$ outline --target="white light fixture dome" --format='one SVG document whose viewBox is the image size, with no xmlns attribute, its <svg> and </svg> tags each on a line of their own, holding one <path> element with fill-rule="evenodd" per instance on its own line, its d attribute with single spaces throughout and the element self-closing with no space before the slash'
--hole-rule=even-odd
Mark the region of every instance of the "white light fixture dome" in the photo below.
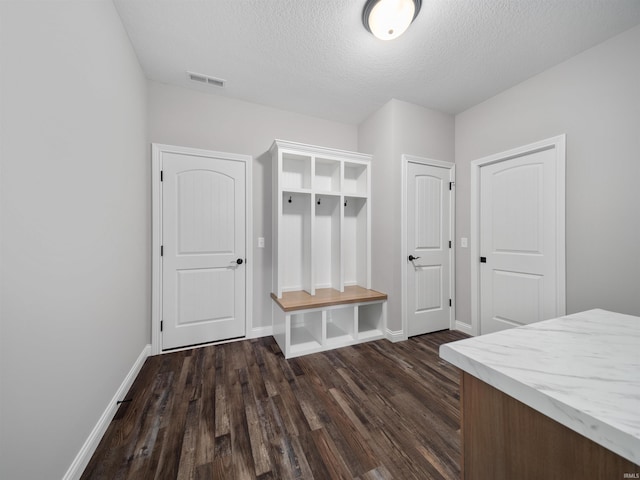
<svg viewBox="0 0 640 480">
<path fill-rule="evenodd" d="M 363 12 L 363 23 L 366 29 L 379 39 L 386 40 L 391 40 L 397 38 L 405 32 L 418 14 L 421 6 L 421 0 L 367 0 Z"/>
</svg>

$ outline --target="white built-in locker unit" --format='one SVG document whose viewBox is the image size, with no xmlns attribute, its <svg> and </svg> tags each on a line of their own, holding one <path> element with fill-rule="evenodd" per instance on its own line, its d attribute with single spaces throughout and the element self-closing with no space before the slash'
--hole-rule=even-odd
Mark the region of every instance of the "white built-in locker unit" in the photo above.
<svg viewBox="0 0 640 480">
<path fill-rule="evenodd" d="M 271 147 L 273 166 L 273 306 L 274 335 L 287 358 L 383 337 L 386 320 L 386 295 L 371 290 L 371 214 L 370 199 L 371 177 L 371 156 L 363 154 L 276 140 Z"/>
</svg>

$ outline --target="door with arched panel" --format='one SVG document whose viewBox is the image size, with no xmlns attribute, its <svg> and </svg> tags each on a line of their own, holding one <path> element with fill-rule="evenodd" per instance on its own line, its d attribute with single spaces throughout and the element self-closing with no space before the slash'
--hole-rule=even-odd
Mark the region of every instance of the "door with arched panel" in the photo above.
<svg viewBox="0 0 640 480">
<path fill-rule="evenodd" d="M 161 343 L 164 350 L 245 336 L 246 221 L 245 184 L 247 163 L 212 152 L 186 152 L 163 152 L 161 160 L 162 176 L 162 320 Z"/>
<path fill-rule="evenodd" d="M 450 328 L 451 297 L 451 244 L 450 211 L 451 205 L 450 190 L 452 170 L 449 168 L 408 161 L 406 172 L 406 237 L 407 243 L 406 294 L 407 328 L 408 337 Z"/>
</svg>

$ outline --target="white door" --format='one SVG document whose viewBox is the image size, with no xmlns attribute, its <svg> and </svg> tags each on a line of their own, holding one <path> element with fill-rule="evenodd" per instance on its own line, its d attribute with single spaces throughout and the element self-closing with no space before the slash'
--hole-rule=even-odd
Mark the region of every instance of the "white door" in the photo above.
<svg viewBox="0 0 640 480">
<path fill-rule="evenodd" d="M 511 327 L 524 325 L 562 315 L 557 297 L 559 277 L 557 270 L 558 250 L 558 233 L 558 184 L 556 149 L 552 148 L 527 153 L 480 167 L 480 219 L 479 257 L 480 267 L 480 333 L 485 334 Z"/>
<path fill-rule="evenodd" d="M 406 211 L 407 267 L 406 290 L 407 332 L 411 336 L 450 328 L 450 259 L 450 191 L 451 169 L 418 163 L 409 162 L 407 166 Z"/>
<path fill-rule="evenodd" d="M 162 175 L 162 346 L 162 350 L 245 336 L 245 277 L 246 273 L 245 230 L 245 193 L 246 163 L 216 156 L 214 151 L 210 156 L 199 154 L 163 152 L 161 161 Z"/>
</svg>

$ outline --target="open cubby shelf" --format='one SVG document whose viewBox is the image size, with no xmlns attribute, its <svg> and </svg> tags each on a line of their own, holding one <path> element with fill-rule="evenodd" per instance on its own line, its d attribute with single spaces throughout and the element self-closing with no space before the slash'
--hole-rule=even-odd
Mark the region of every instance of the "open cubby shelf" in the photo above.
<svg viewBox="0 0 640 480">
<path fill-rule="evenodd" d="M 315 170 L 313 188 L 318 192 L 332 192 L 336 193 L 341 191 L 341 176 L 340 172 L 341 162 L 333 160 L 327 160 L 319 158 L 316 158 L 315 163 Z"/>
<path fill-rule="evenodd" d="M 311 160 L 306 156 L 289 153 L 282 156 L 282 184 L 284 189 L 311 189 Z"/>
<path fill-rule="evenodd" d="M 386 321 L 386 295 L 371 290 L 371 258 L 370 156 L 363 154 L 276 140 L 271 148 L 273 163 L 273 291 L 274 307 L 273 318 L 274 334 L 286 358 L 376 338 L 382 338 Z"/>
<path fill-rule="evenodd" d="M 273 306 L 274 326 L 274 336 L 286 358 L 291 358 L 302 355 L 384 338 L 384 320 L 386 316 L 386 299 L 370 302 L 332 305 L 306 310 L 284 311 L 278 302 L 274 302 Z"/>
</svg>

